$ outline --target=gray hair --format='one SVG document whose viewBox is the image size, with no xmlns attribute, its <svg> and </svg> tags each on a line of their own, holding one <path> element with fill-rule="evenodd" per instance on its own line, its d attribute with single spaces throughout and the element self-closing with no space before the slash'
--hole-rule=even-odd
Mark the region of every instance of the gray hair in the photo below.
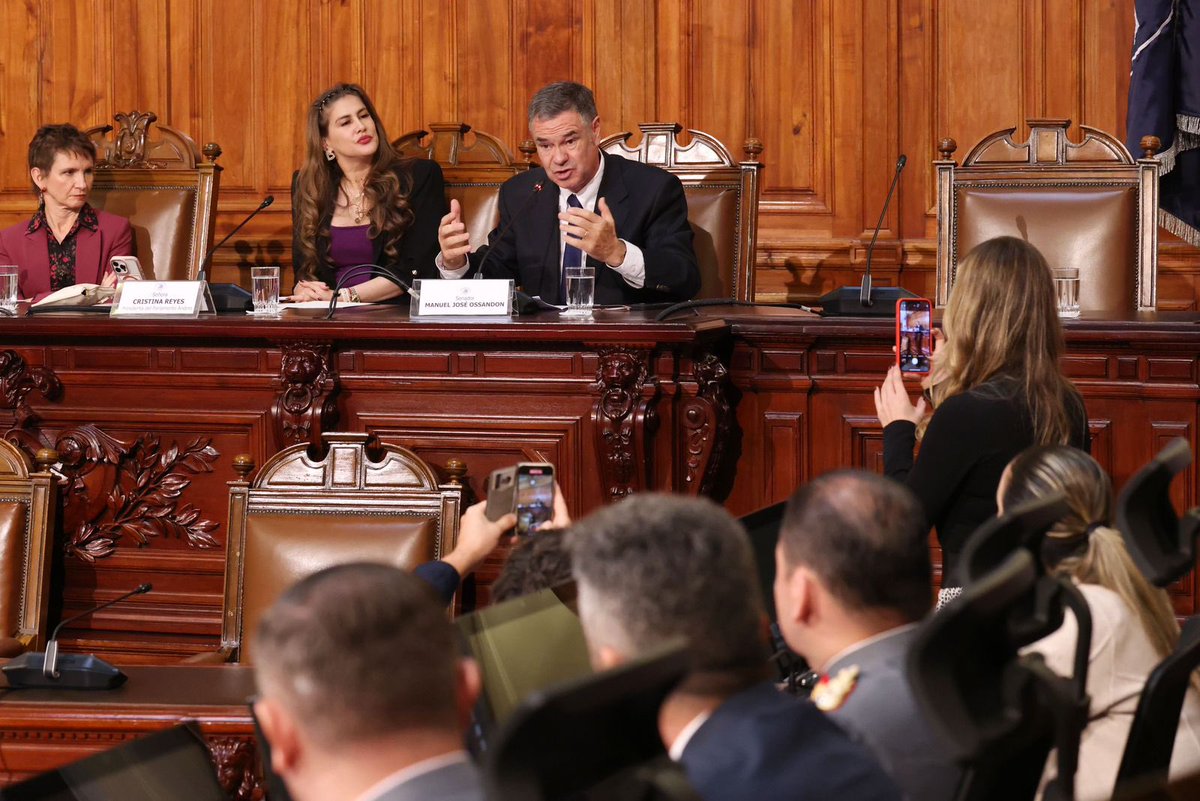
<svg viewBox="0 0 1200 801">
<path fill-rule="evenodd" d="M 256 676 L 261 694 L 279 699 L 318 743 L 332 747 L 413 728 L 457 727 L 456 669 L 458 654 L 451 626 L 428 585 L 398 568 L 383 564 L 353 563 L 327 568 L 295 584 L 263 616 L 254 639 Z"/>
<path fill-rule="evenodd" d="M 765 611 L 751 549 L 744 529 L 721 507 L 706 499 L 643 493 L 599 510 L 571 527 L 569 541 L 574 575 L 578 583 L 581 620 L 591 649 L 606 645 L 632 658 L 677 638 L 685 639 L 695 672 L 755 671 L 766 666 Z"/>
<path fill-rule="evenodd" d="M 598 115 L 593 93 L 589 88 L 579 83 L 564 81 L 550 84 L 538 91 L 531 100 L 528 111 L 528 122 L 531 126 L 535 120 L 547 120 L 569 111 L 577 111 L 581 116 L 585 124 L 590 124 Z"/>
</svg>

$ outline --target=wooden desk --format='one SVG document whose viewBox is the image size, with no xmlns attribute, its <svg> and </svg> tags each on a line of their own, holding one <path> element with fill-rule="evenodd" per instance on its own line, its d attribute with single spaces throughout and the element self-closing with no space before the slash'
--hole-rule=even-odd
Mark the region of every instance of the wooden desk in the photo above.
<svg viewBox="0 0 1200 801">
<path fill-rule="evenodd" d="M 355 307 L 326 322 L 315 312 L 292 313 L 274 322 L 233 315 L 170 324 L 72 316 L 0 319 L 0 411 L 12 417 L 5 436 L 30 448 L 51 444 L 62 454 L 69 481 L 64 520 L 64 612 L 70 615 L 151 579 L 156 591 L 95 615 L 67 636 L 63 647 L 117 655 L 122 660 L 167 660 L 216 647 L 219 634 L 227 489 L 233 455 L 250 452 L 260 464 L 279 448 L 332 429 L 368 431 L 414 450 L 436 468 L 453 458 L 467 463 L 467 484 L 478 494 L 489 471 L 524 459 L 555 461 L 572 512 L 577 515 L 630 491 L 656 489 L 711 494 L 737 515 L 787 497 L 798 484 L 836 467 L 880 468 L 881 434 L 870 394 L 891 362 L 891 320 L 822 320 L 790 309 L 714 309 L 657 323 L 645 312 L 604 312 L 592 323 L 560 321 L 554 313 L 497 322 L 432 323 L 409 320 L 403 307 Z M 1119 484 L 1175 435 L 1196 442 L 1200 393 L 1200 316 L 1168 313 L 1124 319 L 1086 319 L 1068 323 L 1066 369 L 1086 396 L 1096 456 Z M 1196 609 L 1196 589 L 1190 578 L 1173 595 L 1180 614 Z M 1176 494 L 1180 505 L 1197 503 L 1196 473 L 1191 470 Z M 493 563 L 480 572 L 485 585 L 498 567 Z"/>
<path fill-rule="evenodd" d="M 0 685 L 0 786 L 23 779 L 187 720 L 197 720 L 211 750 L 222 787 L 235 799 L 249 801 L 261 783 L 257 763 L 257 747 L 246 700 L 255 693 L 252 669 L 231 665 L 207 667 L 177 666 L 134 666 L 123 668 L 129 679 L 124 686 L 109 691 L 9 690 Z"/>
</svg>

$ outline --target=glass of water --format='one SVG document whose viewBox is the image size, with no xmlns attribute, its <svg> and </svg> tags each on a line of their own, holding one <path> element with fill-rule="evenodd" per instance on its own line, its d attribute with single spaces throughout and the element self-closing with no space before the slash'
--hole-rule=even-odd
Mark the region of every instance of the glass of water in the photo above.
<svg viewBox="0 0 1200 801">
<path fill-rule="evenodd" d="M 1052 271 L 1056 290 L 1058 315 L 1062 318 L 1078 318 L 1080 314 L 1079 293 L 1080 285 L 1079 272 L 1078 268 L 1057 268 Z"/>
<path fill-rule="evenodd" d="M 568 317 L 591 318 L 594 301 L 595 281 L 595 268 L 590 265 L 566 267 L 567 309 L 563 314 Z"/>
<path fill-rule="evenodd" d="M 280 271 L 277 265 L 269 266 L 253 266 L 251 270 L 253 309 L 250 313 L 257 316 L 278 316 L 280 312 L 279 300 L 280 292 Z"/>
<path fill-rule="evenodd" d="M 19 269 L 17 265 L 0 265 L 0 308 L 8 312 L 15 312 L 17 307 L 19 276 Z"/>
</svg>

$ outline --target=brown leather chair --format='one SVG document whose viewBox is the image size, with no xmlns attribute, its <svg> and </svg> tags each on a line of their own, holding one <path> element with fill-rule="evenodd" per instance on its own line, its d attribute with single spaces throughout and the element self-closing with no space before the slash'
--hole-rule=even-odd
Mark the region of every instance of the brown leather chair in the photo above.
<svg viewBox="0 0 1200 801">
<path fill-rule="evenodd" d="M 407 133 L 395 140 L 392 145 L 404 155 L 435 160 L 442 168 L 445 179 L 447 199 L 458 199 L 473 248 L 487 243 L 487 236 L 499 223 L 498 188 L 510 178 L 528 170 L 531 151 L 525 153 L 525 162 L 514 161 L 504 143 L 489 134 L 473 130 L 463 122 L 442 122 L 429 125 L 432 132 L 421 130 Z"/>
<path fill-rule="evenodd" d="M 163 125 L 152 126 L 157 115 L 135 111 L 116 115 L 117 129 L 107 125 L 87 130 L 88 135 L 96 142 L 98 154 L 91 203 L 94 207 L 128 218 L 133 228 L 136 254 L 147 277 L 162 280 L 194 280 L 212 243 L 221 168 L 215 162 L 221 151 L 215 143 L 206 144 L 202 156 L 193 140 L 176 129 Z"/>
<path fill-rule="evenodd" d="M 246 480 L 254 466 L 249 456 L 238 456 L 234 463 L 242 479 L 231 482 L 221 657 L 235 661 L 252 662 L 249 639 L 263 613 L 292 583 L 328 566 L 353 561 L 378 561 L 406 568 L 439 558 L 452 549 L 458 536 L 462 488 L 458 483 L 440 484 L 434 473 L 416 454 L 400 446 L 378 444 L 367 434 L 334 432 L 321 437 L 327 453 L 314 461 L 305 443 L 283 449 L 265 463 L 251 482 Z"/>
<path fill-rule="evenodd" d="M 599 146 L 606 152 L 660 167 L 676 175 L 682 181 L 688 204 L 688 215 L 694 234 L 694 243 L 702 280 L 699 298 L 729 298 L 753 302 L 755 291 L 755 249 L 757 232 L 761 141 L 749 138 L 744 145 L 746 161 L 736 162 L 723 144 L 709 134 L 688 129 L 691 141 L 686 147 L 679 144 L 677 136 L 683 129 L 678 123 L 646 123 L 639 125 L 643 141 L 635 148 L 628 147 L 629 131 L 602 138 Z"/>
<path fill-rule="evenodd" d="M 25 651 L 41 651 L 48 636 L 49 577 L 57 504 L 57 482 L 48 467 L 58 459 L 53 450 L 42 450 L 38 454 L 39 471 L 33 472 L 28 456 L 8 442 L 0 439 L 0 657 L 13 657 Z"/>
<path fill-rule="evenodd" d="M 944 307 L 954 282 L 958 261 L 974 246 L 997 235 L 1022 237 L 1040 249 L 1052 268 L 1078 268 L 1081 310 L 1125 312 L 1156 308 L 1158 183 L 1154 141 L 1144 140 L 1145 157 L 1134 160 L 1119 139 L 1084 125 L 1084 140 L 1077 144 L 1066 139 L 1070 120 L 1030 119 L 1030 139 L 1019 144 L 1012 139 L 1015 127 L 991 134 L 974 147 L 959 166 L 951 159 L 957 146 L 953 139 L 943 139 L 938 149 L 942 159 L 935 161 L 938 186 L 938 242 L 936 304 Z"/>
</svg>

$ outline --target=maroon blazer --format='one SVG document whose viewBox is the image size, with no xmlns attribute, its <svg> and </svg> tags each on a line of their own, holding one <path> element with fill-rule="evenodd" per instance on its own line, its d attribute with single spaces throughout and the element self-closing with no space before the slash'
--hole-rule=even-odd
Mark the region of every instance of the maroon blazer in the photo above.
<svg viewBox="0 0 1200 801">
<path fill-rule="evenodd" d="M 109 259 L 114 256 L 133 255 L 133 241 L 130 223 L 128 219 L 96 209 L 98 228 L 94 231 L 81 226 L 76 233 L 76 282 L 100 284 L 109 267 Z M 35 301 L 50 293 L 50 270 L 47 237 L 50 235 L 44 227 L 28 234 L 29 220 L 0 231 L 0 264 L 17 264 L 19 268 L 19 295 Z"/>
</svg>

